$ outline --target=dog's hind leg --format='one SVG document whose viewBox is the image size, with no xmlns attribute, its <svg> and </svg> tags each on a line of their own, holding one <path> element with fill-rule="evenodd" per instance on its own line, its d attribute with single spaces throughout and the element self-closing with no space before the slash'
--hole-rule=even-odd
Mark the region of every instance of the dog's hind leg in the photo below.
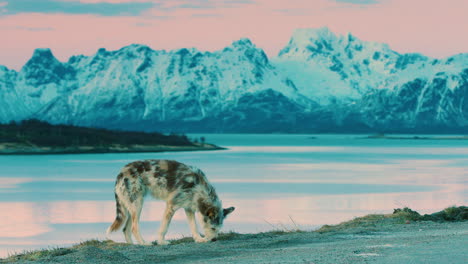
<svg viewBox="0 0 468 264">
<path fill-rule="evenodd" d="M 142 245 L 147 245 L 151 243 L 146 243 L 142 237 L 139 228 L 139 222 L 142 208 L 143 204 L 143 197 L 139 197 L 132 202 L 133 206 L 129 209 L 132 226 L 132 232 L 138 243 Z"/>
<path fill-rule="evenodd" d="M 124 228 L 123 229 L 123 234 L 124 232 L 126 242 L 130 244 L 134 244 L 133 243 L 131 235 L 131 226 L 132 222 L 131 217 L 127 217 Z M 128 216 L 129 215 L 128 211 L 126 211 L 126 215 Z"/>
<path fill-rule="evenodd" d="M 162 219 L 158 234 L 158 245 L 167 245 L 170 243 L 164 239 L 167 232 L 168 228 L 169 225 L 175 212 L 175 210 L 172 204 L 168 203 L 167 203 L 163 218 Z"/>
<path fill-rule="evenodd" d="M 203 242 L 207 242 L 207 240 L 205 238 L 201 237 L 196 223 L 195 214 L 192 210 L 188 209 L 185 209 L 185 211 L 189 225 L 192 235 L 195 241 L 195 242 L 199 243 Z"/>
</svg>

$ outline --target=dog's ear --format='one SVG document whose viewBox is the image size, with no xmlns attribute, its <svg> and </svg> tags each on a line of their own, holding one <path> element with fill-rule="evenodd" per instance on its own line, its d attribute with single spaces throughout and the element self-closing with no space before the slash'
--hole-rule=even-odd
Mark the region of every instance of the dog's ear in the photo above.
<svg viewBox="0 0 468 264">
<path fill-rule="evenodd" d="M 223 214 L 225 218 L 228 214 L 229 214 L 233 212 L 235 209 L 235 207 L 230 207 L 228 208 L 224 208 L 223 210 Z"/>
</svg>

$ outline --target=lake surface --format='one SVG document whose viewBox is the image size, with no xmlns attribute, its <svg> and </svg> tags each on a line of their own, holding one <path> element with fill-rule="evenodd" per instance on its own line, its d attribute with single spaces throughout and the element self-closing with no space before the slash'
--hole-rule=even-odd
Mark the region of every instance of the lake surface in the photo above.
<svg viewBox="0 0 468 264">
<path fill-rule="evenodd" d="M 105 231 L 115 217 L 115 205 L 113 189 L 115 178 L 122 166 L 134 160 L 147 159 L 173 159 L 201 168 L 215 187 L 225 207 L 235 206 L 236 210 L 225 222 L 224 230 L 245 233 L 258 232 L 276 229 L 313 229 L 325 224 L 334 224 L 370 213 L 390 213 L 396 208 L 407 206 L 422 213 L 434 212 L 453 205 L 468 205 L 468 140 L 412 140 L 362 139 L 357 135 L 216 135 L 203 134 L 189 137 L 204 136 L 208 142 L 230 148 L 222 151 L 162 153 L 120 154 L 45 155 L 39 156 L 0 156 L 0 257 L 30 249 L 69 245 L 90 239 L 105 239 Z M 148 241 L 154 241 L 165 203 L 147 197 L 141 219 L 142 235 Z M 191 235 L 182 209 L 176 213 L 167 237 L 174 238 Z M 125 241 L 120 231 L 112 234 L 110 238 L 117 241 Z"/>
</svg>

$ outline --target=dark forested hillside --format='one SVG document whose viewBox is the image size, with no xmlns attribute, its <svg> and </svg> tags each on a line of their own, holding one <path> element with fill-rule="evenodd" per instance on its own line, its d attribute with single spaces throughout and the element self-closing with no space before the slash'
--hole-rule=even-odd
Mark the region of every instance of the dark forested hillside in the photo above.
<svg viewBox="0 0 468 264">
<path fill-rule="evenodd" d="M 33 120 L 27 120 L 19 123 L 0 124 L 0 144 L 4 143 L 23 144 L 41 147 L 54 147 L 92 146 L 103 147 L 113 145 L 127 146 L 134 145 L 150 145 L 179 146 L 196 146 L 184 135 L 165 135 L 158 133 L 132 132 L 124 131 L 115 131 L 66 125 L 52 125 L 43 121 Z"/>
</svg>

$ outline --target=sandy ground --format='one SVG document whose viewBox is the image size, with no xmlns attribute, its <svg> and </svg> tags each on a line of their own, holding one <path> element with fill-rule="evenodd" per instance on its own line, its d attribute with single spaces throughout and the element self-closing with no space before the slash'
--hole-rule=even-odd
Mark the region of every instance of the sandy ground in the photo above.
<svg viewBox="0 0 468 264">
<path fill-rule="evenodd" d="M 56 252 L 51 255 L 42 256 L 35 261 L 29 261 L 21 260 L 16 263 L 468 263 L 468 222 L 450 222 L 440 223 L 426 221 L 407 224 L 379 224 L 323 233 L 313 232 L 295 232 L 291 233 L 275 232 L 256 234 L 228 234 L 220 237 L 219 241 L 199 244 L 188 239 L 174 241 L 172 245 L 164 246 L 144 246 L 98 242 Z"/>
</svg>

